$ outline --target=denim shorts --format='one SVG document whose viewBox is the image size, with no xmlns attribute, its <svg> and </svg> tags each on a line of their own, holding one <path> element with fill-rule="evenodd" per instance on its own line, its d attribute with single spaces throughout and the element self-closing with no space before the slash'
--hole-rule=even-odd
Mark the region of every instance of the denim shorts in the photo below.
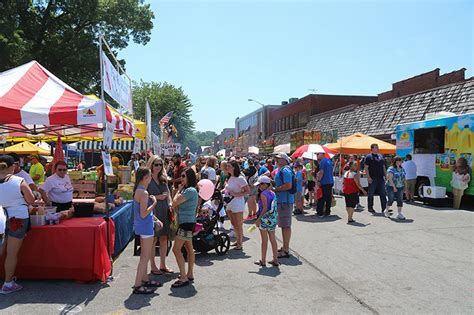
<svg viewBox="0 0 474 315">
<path fill-rule="evenodd" d="M 8 219 L 6 223 L 6 230 L 5 235 L 7 235 L 7 237 L 13 237 L 21 240 L 25 238 L 28 228 L 29 222 L 29 218 L 24 219 L 20 219 L 12 218 L 13 219 Z M 12 220 L 17 220 L 18 223 L 15 230 L 13 230 L 11 226 Z"/>
</svg>

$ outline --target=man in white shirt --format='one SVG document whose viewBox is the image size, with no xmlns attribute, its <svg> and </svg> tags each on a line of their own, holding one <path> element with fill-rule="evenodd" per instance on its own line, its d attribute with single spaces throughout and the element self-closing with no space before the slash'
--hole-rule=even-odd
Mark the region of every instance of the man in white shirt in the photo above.
<svg viewBox="0 0 474 315">
<path fill-rule="evenodd" d="M 416 164 L 412 161 L 412 156 L 409 154 L 407 154 L 405 160 L 406 161 L 402 164 L 402 168 L 405 170 L 406 176 L 405 188 L 406 190 L 406 197 L 409 202 L 413 202 L 414 200 L 414 196 L 417 177 L 417 168 Z"/>
<path fill-rule="evenodd" d="M 37 191 L 37 187 L 34 182 L 30 175 L 28 173 L 21 169 L 19 156 L 15 153 L 8 154 L 13 157 L 15 169 L 14 170 L 14 175 L 23 178 L 33 192 Z"/>
</svg>

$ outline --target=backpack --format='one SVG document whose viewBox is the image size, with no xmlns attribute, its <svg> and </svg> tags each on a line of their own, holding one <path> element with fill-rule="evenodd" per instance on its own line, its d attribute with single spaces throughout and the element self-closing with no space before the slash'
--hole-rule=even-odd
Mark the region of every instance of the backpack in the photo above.
<svg viewBox="0 0 474 315">
<path fill-rule="evenodd" d="M 284 168 L 288 168 L 291 171 L 292 175 L 292 186 L 289 190 L 285 191 L 288 192 L 290 194 L 295 194 L 296 192 L 297 183 L 296 182 L 296 177 L 294 171 L 288 166 L 286 166 L 282 168 L 279 173 L 280 180 L 284 183 L 284 179 L 283 174 L 282 172 Z"/>
</svg>

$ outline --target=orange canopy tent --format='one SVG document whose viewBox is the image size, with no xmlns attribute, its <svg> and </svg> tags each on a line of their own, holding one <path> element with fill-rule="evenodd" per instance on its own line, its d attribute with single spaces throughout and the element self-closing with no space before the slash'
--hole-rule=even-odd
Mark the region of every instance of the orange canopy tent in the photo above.
<svg viewBox="0 0 474 315">
<path fill-rule="evenodd" d="M 356 134 L 339 139 L 336 143 L 326 144 L 327 148 L 338 153 L 347 154 L 367 154 L 371 152 L 370 148 L 371 144 L 377 144 L 379 148 L 381 154 L 396 154 L 396 146 L 392 144 L 361 133 L 354 133 Z"/>
</svg>

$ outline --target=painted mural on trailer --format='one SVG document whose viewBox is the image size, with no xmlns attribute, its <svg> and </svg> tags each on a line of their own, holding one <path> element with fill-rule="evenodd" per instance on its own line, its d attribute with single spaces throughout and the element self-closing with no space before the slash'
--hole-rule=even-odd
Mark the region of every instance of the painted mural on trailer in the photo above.
<svg viewBox="0 0 474 315">
<path fill-rule="evenodd" d="M 432 168 L 435 175 L 435 181 L 436 185 L 446 187 L 448 191 L 452 191 L 450 183 L 451 182 L 453 166 L 454 166 L 458 157 L 465 157 L 472 170 L 473 167 L 474 145 L 474 114 L 466 114 L 464 115 L 421 121 L 397 126 L 396 132 L 397 142 L 397 155 L 404 157 L 408 154 L 412 154 L 414 160 L 418 159 L 422 161 L 434 160 L 434 165 L 423 165 L 422 168 L 427 169 Z M 474 195 L 474 180 L 471 180 L 468 188 L 464 194 Z"/>
</svg>

